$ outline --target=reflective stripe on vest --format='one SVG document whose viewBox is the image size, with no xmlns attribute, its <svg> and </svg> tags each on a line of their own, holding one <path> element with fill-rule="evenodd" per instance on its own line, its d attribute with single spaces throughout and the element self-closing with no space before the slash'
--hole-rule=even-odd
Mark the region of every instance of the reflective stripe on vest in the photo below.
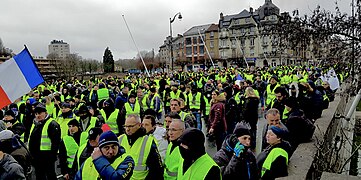
<svg viewBox="0 0 361 180">
<path fill-rule="evenodd" d="M 190 109 L 198 109 L 198 110 L 200 109 L 201 101 L 201 93 L 199 92 L 198 91 L 196 95 L 195 98 L 191 92 L 188 96 L 189 96 L 189 101 L 190 101 L 189 103 Z"/>
<path fill-rule="evenodd" d="M 87 158 L 82 169 L 81 176 L 82 176 L 81 179 L 84 180 L 96 180 L 101 179 L 99 174 L 95 167 L 94 163 L 93 165 L 93 161 L 92 157 L 88 157 L 90 158 Z M 111 165 L 113 168 L 114 169 L 116 170 L 120 164 L 124 161 L 125 158 L 129 156 L 129 155 L 127 152 L 116 159 Z"/>
<path fill-rule="evenodd" d="M 164 171 L 164 179 L 171 180 L 175 180 L 177 179 L 179 163 L 182 158 L 179 151 L 179 146 L 175 147 L 172 152 L 170 152 L 173 145 L 172 142 L 170 142 L 167 149 L 166 154 L 164 161 L 165 168 Z"/>
<path fill-rule="evenodd" d="M 124 134 L 119 137 L 119 144 L 125 148 L 126 152 L 127 152 L 131 155 L 134 160 L 135 164 L 134 170 L 131 179 L 144 179 L 147 177 L 149 169 L 146 165 L 146 163 L 151 147 L 153 140 L 154 139 L 150 136 L 146 135 L 137 139 L 132 146 L 130 146 L 126 135 Z"/>
<path fill-rule="evenodd" d="M 286 163 L 288 166 L 288 153 L 283 149 L 279 148 L 276 148 L 272 149 L 270 153 L 268 155 L 262 166 L 261 177 L 262 177 L 267 170 L 270 170 L 273 162 L 274 161 L 278 158 L 276 157 L 282 156 L 286 158 Z"/>
<path fill-rule="evenodd" d="M 40 142 L 40 150 L 43 151 L 47 150 L 51 150 L 51 141 L 49 137 L 48 136 L 48 127 L 51 122 L 55 120 L 51 119 L 48 119 L 45 123 L 42 129 L 42 132 Z M 30 142 L 30 138 L 33 130 L 35 126 L 33 123 L 30 131 L 30 134 L 28 140 L 28 142 Z"/>
<path fill-rule="evenodd" d="M 123 106 L 125 106 L 126 114 L 126 119 L 129 115 L 133 114 L 137 114 L 139 117 L 140 113 L 140 107 L 139 103 L 135 103 L 134 106 L 134 111 L 132 108 L 129 102 L 128 102 Z"/>
<path fill-rule="evenodd" d="M 63 140 L 66 150 L 67 154 L 67 158 L 68 168 L 72 168 L 73 163 L 75 159 L 75 155 L 79 147 L 77 143 L 76 142 L 73 137 L 66 135 L 68 136 L 64 136 Z"/>
<path fill-rule="evenodd" d="M 205 179 L 205 178 L 209 171 L 213 166 L 217 166 L 219 169 L 219 167 L 210 156 L 206 153 L 195 161 L 186 171 L 183 175 L 183 159 L 180 160 L 180 163 L 178 169 L 178 174 L 177 179 L 180 180 L 195 180 Z M 221 173 L 218 175 L 220 176 L 219 178 L 221 179 Z M 219 172 L 221 172 L 220 169 Z"/>
<path fill-rule="evenodd" d="M 103 100 L 105 100 L 109 98 L 109 90 L 106 88 L 101 88 L 103 89 L 98 89 L 97 91 L 98 101 Z"/>
<path fill-rule="evenodd" d="M 106 124 L 108 124 L 111 129 L 115 134 L 119 133 L 117 122 L 118 112 L 119 114 L 119 109 L 115 109 L 107 119 L 106 114 L 104 110 L 102 110 L 104 109 L 100 110 L 100 112 L 104 119 Z"/>
</svg>

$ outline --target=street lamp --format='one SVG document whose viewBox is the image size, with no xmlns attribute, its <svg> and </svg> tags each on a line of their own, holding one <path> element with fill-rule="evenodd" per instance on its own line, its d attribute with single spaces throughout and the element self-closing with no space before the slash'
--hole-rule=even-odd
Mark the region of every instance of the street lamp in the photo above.
<svg viewBox="0 0 361 180">
<path fill-rule="evenodd" d="M 170 43 L 171 58 L 171 62 L 172 72 L 174 69 L 173 54 L 172 39 L 172 24 L 175 20 L 175 19 L 178 15 L 178 19 L 182 19 L 182 16 L 180 12 L 179 12 L 175 14 L 173 18 L 169 18 L 170 22 L 170 41 L 169 45 Z"/>
</svg>

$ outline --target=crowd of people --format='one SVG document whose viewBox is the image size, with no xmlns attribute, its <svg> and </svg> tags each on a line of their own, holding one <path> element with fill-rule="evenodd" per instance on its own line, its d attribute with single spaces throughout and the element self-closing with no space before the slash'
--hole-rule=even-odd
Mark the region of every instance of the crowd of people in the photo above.
<svg viewBox="0 0 361 180">
<path fill-rule="evenodd" d="M 288 175 L 287 168 L 289 159 L 299 144 L 310 140 L 314 131 L 314 123 L 333 100 L 340 83 L 348 76 L 347 64 L 327 64 L 323 67 L 303 66 L 279 66 L 271 68 L 252 68 L 248 69 L 234 68 L 203 70 L 196 72 L 155 73 L 149 77 L 144 74 L 118 77 L 112 76 L 82 80 L 75 78 L 68 80 L 59 79 L 48 81 L 1 110 L 0 117 L 0 179 L 140 179 L 273 179 Z M 257 122 L 263 114 L 267 122 L 262 131 L 262 137 L 257 137 Z M 212 157 L 206 152 L 205 141 L 214 143 L 218 152 Z M 256 156 L 256 138 L 261 140 L 262 151 Z"/>
</svg>

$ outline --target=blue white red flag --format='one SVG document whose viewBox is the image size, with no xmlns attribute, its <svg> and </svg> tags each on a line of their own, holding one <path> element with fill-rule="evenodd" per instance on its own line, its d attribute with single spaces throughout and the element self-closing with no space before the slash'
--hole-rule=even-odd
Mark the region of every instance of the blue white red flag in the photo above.
<svg viewBox="0 0 361 180">
<path fill-rule="evenodd" d="M 26 46 L 25 49 L 15 56 L 1 64 L 0 65 L 0 109 L 10 104 L 25 94 L 29 92 L 38 85 L 45 81 L 44 80 L 36 65 L 31 56 Z"/>
</svg>

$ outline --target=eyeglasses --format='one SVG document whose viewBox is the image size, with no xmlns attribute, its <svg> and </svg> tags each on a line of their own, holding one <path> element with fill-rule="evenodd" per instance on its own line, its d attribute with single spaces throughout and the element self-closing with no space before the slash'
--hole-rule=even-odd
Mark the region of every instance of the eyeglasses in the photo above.
<svg viewBox="0 0 361 180">
<path fill-rule="evenodd" d="M 139 124 L 140 123 L 137 123 L 133 125 L 123 125 L 123 128 L 132 128 Z"/>
</svg>

